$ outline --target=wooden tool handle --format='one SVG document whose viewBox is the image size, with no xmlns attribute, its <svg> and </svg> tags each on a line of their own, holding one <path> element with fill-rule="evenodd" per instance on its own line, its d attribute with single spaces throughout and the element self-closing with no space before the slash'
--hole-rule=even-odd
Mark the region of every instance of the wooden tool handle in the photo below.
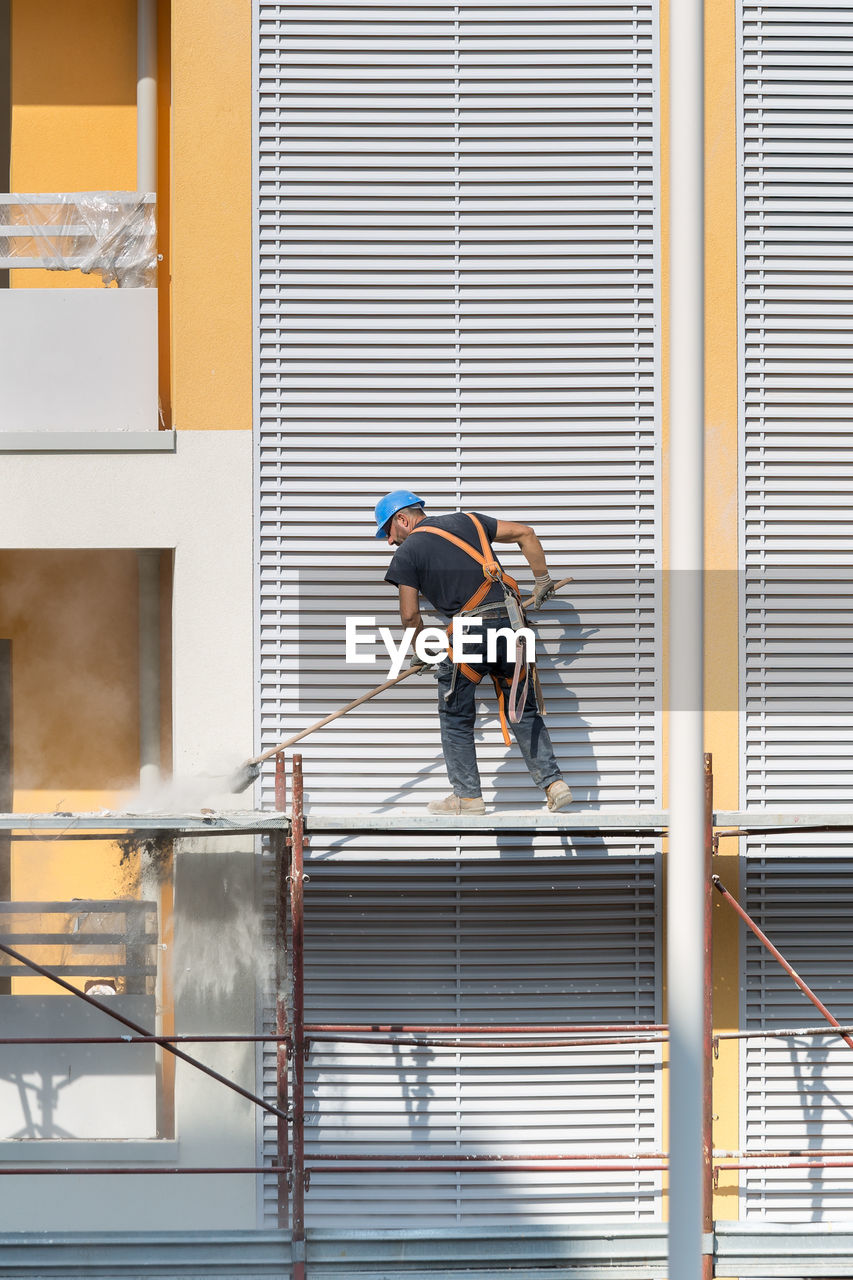
<svg viewBox="0 0 853 1280">
<path fill-rule="evenodd" d="M 552 599 L 556 592 L 573 581 L 573 577 L 566 577 L 553 583 L 554 590 L 552 594 L 548 599 Z M 533 606 L 534 597 L 532 596 L 522 601 L 523 608 L 529 608 Z"/>
<path fill-rule="evenodd" d="M 259 765 L 279 752 L 289 747 L 381 693 L 423 669 L 421 663 L 409 667 L 397 676 L 384 682 L 289 738 L 248 761 L 248 765 Z M 555 591 L 571 582 L 572 578 L 564 578 L 554 583 Z M 533 596 L 523 602 L 524 607 L 531 607 L 533 600 Z"/>
<path fill-rule="evenodd" d="M 250 760 L 248 764 L 259 764 L 340 717 L 415 673 L 424 669 L 420 663 L 409 667 L 394 678 L 386 681 L 289 738 Z"/>
</svg>

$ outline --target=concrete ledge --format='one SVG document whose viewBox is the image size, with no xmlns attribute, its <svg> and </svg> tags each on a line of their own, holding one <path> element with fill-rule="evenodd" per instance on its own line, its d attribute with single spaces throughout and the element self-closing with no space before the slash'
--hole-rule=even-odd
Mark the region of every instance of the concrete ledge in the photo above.
<svg viewBox="0 0 853 1280">
<path fill-rule="evenodd" d="M 521 1222 L 515 1227 L 476 1227 L 419 1231 L 385 1230 L 339 1232 L 319 1229 L 308 1232 L 307 1259 L 312 1280 L 342 1280 L 346 1276 L 369 1276 L 371 1280 L 414 1280 L 439 1276 L 446 1280 L 504 1275 L 595 1280 L 604 1275 L 629 1280 L 655 1280 L 666 1275 L 667 1237 L 665 1224 L 656 1222 L 630 1224 L 600 1223 L 565 1226 L 532 1226 Z"/>
<path fill-rule="evenodd" d="M 221 1280 L 286 1280 L 290 1275 L 290 1235 L 283 1231 L 259 1231 L 187 1232 L 0 1233 L 0 1276 L 5 1280 L 39 1280 L 43 1277 L 55 1277 L 59 1280 L 137 1280 L 144 1277 L 169 1277 L 178 1280 L 203 1280 L 207 1277 L 217 1277 Z"/>
<path fill-rule="evenodd" d="M 474 1280 L 503 1274 L 555 1280 L 596 1280 L 604 1276 L 630 1280 L 661 1280 L 665 1275 L 667 1241 L 664 1223 L 618 1225 L 605 1223 L 573 1227 L 467 1228 L 425 1231 L 397 1230 L 350 1232 L 319 1230 L 308 1232 L 307 1259 L 310 1280 L 346 1280 L 353 1275 L 377 1280 L 419 1280 L 423 1277 Z M 141 1280 L 145 1277 L 172 1277 L 176 1280 L 200 1280 L 211 1275 L 226 1280 L 287 1279 L 290 1275 L 290 1234 L 284 1231 L 260 1230 L 252 1232 L 14 1233 L 0 1234 L 0 1276 L 5 1280 L 32 1280 L 36 1277 L 55 1277 L 59 1280 Z"/>
<path fill-rule="evenodd" d="M 667 1224 L 656 1221 L 636 1224 L 593 1223 L 559 1227 L 519 1225 L 512 1228 L 460 1228 L 425 1230 L 308 1231 L 307 1254 L 310 1280 L 346 1280 L 355 1275 L 373 1280 L 488 1280 L 496 1276 L 521 1276 L 544 1280 L 664 1280 L 667 1272 Z M 282 1230 L 231 1231 L 0 1233 L 0 1277 L 4 1280 L 30 1280 L 52 1276 L 60 1280 L 141 1280 L 148 1277 L 172 1277 L 176 1280 L 273 1280 L 290 1278 L 290 1233 Z M 802 1223 L 716 1223 L 715 1276 L 781 1280 L 785 1277 L 853 1277 L 853 1222 Z"/>
<path fill-rule="evenodd" d="M 86 452 L 109 453 L 132 452 L 175 452 L 177 434 L 175 430 L 152 430 L 148 431 L 46 432 L 0 432 L 0 453 L 77 453 Z"/>
<path fill-rule="evenodd" d="M 106 1164 L 116 1165 L 129 1162 L 165 1164 L 177 1164 L 179 1159 L 179 1144 L 174 1139 L 128 1139 L 124 1140 L 106 1139 L 66 1139 L 0 1140 L 0 1174 L 4 1163 L 19 1165 L 27 1164 L 69 1167 L 75 1164 L 92 1165 L 102 1162 Z"/>
<path fill-rule="evenodd" d="M 853 1221 L 803 1222 L 778 1223 L 757 1221 L 753 1222 L 720 1222 L 716 1223 L 715 1273 L 717 1277 L 760 1278 L 764 1280 L 780 1280 L 784 1278 L 853 1277 Z"/>
</svg>

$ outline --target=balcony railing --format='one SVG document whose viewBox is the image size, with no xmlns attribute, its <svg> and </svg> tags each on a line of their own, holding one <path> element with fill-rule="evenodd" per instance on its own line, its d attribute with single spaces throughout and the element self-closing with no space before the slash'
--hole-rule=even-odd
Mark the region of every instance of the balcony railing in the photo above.
<svg viewBox="0 0 853 1280">
<path fill-rule="evenodd" d="M 0 289 L 0 447 L 36 437 L 103 438 L 99 433 L 154 433 L 159 426 L 158 391 L 156 196 L 137 192 L 85 192 L 45 194 L 0 194 L 0 269 L 19 271 L 11 288 Z M 36 268 L 93 275 L 111 288 L 28 287 L 25 271 Z"/>
<path fill-rule="evenodd" d="M 99 275 L 105 284 L 115 282 L 124 289 L 156 286 L 157 251 L 156 246 L 155 196 L 150 193 L 124 192 L 83 192 L 55 194 L 0 194 L 0 269 L 45 268 L 51 270 L 78 270 Z"/>
</svg>

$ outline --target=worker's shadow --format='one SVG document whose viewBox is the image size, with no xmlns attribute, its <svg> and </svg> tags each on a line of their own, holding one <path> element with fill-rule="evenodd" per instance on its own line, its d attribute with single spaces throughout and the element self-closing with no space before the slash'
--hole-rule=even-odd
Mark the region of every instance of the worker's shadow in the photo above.
<svg viewBox="0 0 853 1280">
<path fill-rule="evenodd" d="M 597 652 L 602 631 L 593 618 L 581 616 L 572 603 L 564 602 L 543 616 L 537 627 L 536 662 L 545 705 L 544 725 L 551 739 L 557 763 L 574 796 L 572 806 L 564 812 L 567 818 L 579 811 L 598 811 L 614 785 L 598 761 L 587 709 L 616 698 L 608 698 L 608 672 L 600 672 L 601 660 Z M 481 766 L 485 794 L 496 812 L 541 810 L 545 804 L 542 791 L 533 783 L 518 745 L 513 740 L 488 777 L 485 758 Z M 494 837 L 499 857 L 513 859 L 541 856 L 607 854 L 607 844 L 595 833 L 548 830 L 531 831 L 499 832 Z M 483 758 L 487 744 L 500 732 L 487 696 L 478 714 L 478 754 Z M 630 735 L 634 724 L 625 727 Z"/>
</svg>

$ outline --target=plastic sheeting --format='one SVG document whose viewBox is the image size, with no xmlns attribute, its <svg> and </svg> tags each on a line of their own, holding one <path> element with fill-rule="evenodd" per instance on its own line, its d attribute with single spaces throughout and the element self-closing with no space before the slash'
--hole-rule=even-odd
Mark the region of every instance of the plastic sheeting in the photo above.
<svg viewBox="0 0 853 1280">
<path fill-rule="evenodd" d="M 121 288 L 155 287 L 157 266 L 155 198 L 152 194 L 128 192 L 83 192 L 59 194 L 20 194 L 0 196 L 0 265 L 7 267 L 41 267 L 52 270 L 77 270 L 98 275 L 106 286 L 114 282 Z"/>
</svg>

